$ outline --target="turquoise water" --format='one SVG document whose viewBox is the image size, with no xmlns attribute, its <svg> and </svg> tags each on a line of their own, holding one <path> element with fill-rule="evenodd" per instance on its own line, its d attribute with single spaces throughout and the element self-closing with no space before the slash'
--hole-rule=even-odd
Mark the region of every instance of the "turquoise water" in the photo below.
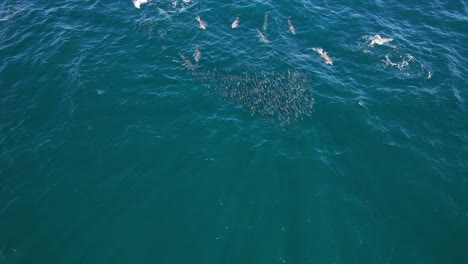
<svg viewBox="0 0 468 264">
<path fill-rule="evenodd" d="M 131 1 L 44 1 L 4 0 L 0 5 L 0 263 L 366 263 L 468 263 L 468 111 L 467 107 L 468 5 L 465 1 L 231 1 L 154 1 L 136 8 Z M 394 39 L 389 44 L 369 46 L 370 39 L 375 33 Z M 330 56 L 334 65 L 327 65 L 313 47 L 323 48 Z M 290 33 L 285 16 L 290 16 L 297 34 Z M 256 28 L 262 31 L 270 43 L 260 43 Z M 197 64 L 192 54 L 198 45 L 202 55 Z M 241 14 L 239 28 L 230 29 L 237 14 Z M 196 14 L 207 24 L 207 30 L 199 29 Z M 264 13 L 268 11 L 268 23 L 264 29 Z M 192 67 L 179 56 L 190 60 Z"/>
</svg>

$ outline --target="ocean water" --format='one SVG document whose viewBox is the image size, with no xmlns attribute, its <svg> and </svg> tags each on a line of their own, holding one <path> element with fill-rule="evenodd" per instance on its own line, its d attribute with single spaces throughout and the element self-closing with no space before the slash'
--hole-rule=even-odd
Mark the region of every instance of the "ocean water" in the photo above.
<svg viewBox="0 0 468 264">
<path fill-rule="evenodd" d="M 285 1 L 206 1 L 196 0 L 150 1 L 136 8 L 131 0 L 90 0 L 46 1 L 4 0 L 0 4 L 0 264 L 27 263 L 380 263 L 468 263 L 468 58 L 468 3 L 460 0 L 411 1 Z M 377 34 L 394 39 L 386 44 L 369 46 L 372 37 Z M 329 66 L 313 48 L 323 48 L 334 62 Z M 206 23 L 206 30 L 199 29 L 196 14 Z M 286 16 L 290 18 L 297 34 L 290 33 Z M 238 13 L 240 22 L 238 29 L 230 29 Z M 201 56 L 197 63 L 193 55 L 198 46 Z M 256 28 L 269 40 L 261 43 Z"/>
</svg>

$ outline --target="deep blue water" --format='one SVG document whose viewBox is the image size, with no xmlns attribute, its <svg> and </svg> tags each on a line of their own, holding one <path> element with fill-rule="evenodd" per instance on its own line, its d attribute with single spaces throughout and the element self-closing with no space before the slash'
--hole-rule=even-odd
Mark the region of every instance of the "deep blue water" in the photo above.
<svg viewBox="0 0 468 264">
<path fill-rule="evenodd" d="M 0 264 L 25 263 L 418 263 L 468 263 L 468 69 L 468 4 L 464 1 L 231 1 L 150 1 L 137 10 L 131 0 L 77 1 L 5 0 L 0 3 Z M 377 34 L 394 39 L 384 45 L 369 46 L 372 37 Z M 323 48 L 334 62 L 329 66 L 312 48 Z M 289 32 L 286 16 L 290 16 L 297 34 Z M 196 14 L 206 23 L 206 30 L 199 29 Z M 259 42 L 258 28 L 270 42 Z M 198 46 L 202 56 L 197 63 L 193 55 Z M 230 28 L 239 13 L 239 28 Z"/>
</svg>

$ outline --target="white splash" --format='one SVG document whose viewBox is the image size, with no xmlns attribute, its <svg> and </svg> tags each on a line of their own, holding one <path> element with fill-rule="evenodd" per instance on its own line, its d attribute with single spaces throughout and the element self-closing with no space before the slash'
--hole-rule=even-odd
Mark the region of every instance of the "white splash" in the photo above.
<svg viewBox="0 0 468 264">
<path fill-rule="evenodd" d="M 402 60 L 400 61 L 394 62 L 390 59 L 390 55 L 388 54 L 387 54 L 383 57 L 385 57 L 385 61 L 384 61 L 386 66 L 397 67 L 400 71 L 403 70 L 408 67 L 409 63 L 412 59 L 411 60 L 412 56 L 408 57 L 409 56 L 402 57 Z"/>
<path fill-rule="evenodd" d="M 423 63 L 412 55 L 408 53 L 404 54 L 401 54 L 397 52 L 389 52 L 382 57 L 386 58 L 383 60 L 385 68 L 394 68 L 398 69 L 398 73 L 401 77 L 412 78 L 424 78 L 428 79 L 432 78 L 432 74 L 430 69 L 426 67 Z"/>
<path fill-rule="evenodd" d="M 144 4 L 148 3 L 149 0 L 133 0 L 133 2 L 134 6 L 138 9 L 140 9 L 140 7 L 143 3 Z"/>
</svg>

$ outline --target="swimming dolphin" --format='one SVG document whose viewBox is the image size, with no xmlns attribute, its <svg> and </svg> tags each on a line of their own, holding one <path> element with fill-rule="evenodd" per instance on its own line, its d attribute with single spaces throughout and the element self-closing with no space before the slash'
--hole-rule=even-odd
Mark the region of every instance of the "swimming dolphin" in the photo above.
<svg viewBox="0 0 468 264">
<path fill-rule="evenodd" d="M 147 0 L 133 0 L 133 2 L 134 6 L 138 9 L 140 9 L 140 6 L 143 4 L 145 4 L 149 1 Z"/>
<path fill-rule="evenodd" d="M 238 27 L 240 20 L 239 16 L 241 15 L 239 14 L 235 15 L 237 16 L 235 20 L 233 22 L 231 26 L 232 29 L 234 29 Z"/>
<path fill-rule="evenodd" d="M 201 53 L 198 45 L 197 45 L 194 52 L 193 56 L 196 62 L 198 63 L 198 62 L 201 58 Z"/>
<path fill-rule="evenodd" d="M 378 35 L 374 35 L 371 39 L 371 43 L 368 45 L 373 48 L 374 44 L 382 45 L 391 41 L 393 41 L 393 38 L 384 38 L 377 34 Z"/>
<path fill-rule="evenodd" d="M 268 15 L 269 11 L 266 11 L 264 17 L 263 30 L 265 31 L 267 30 L 268 22 Z"/>
<path fill-rule="evenodd" d="M 296 33 L 295 29 L 290 19 L 290 16 L 287 16 L 286 18 L 287 20 L 289 29 L 292 34 L 295 35 Z"/>
<path fill-rule="evenodd" d="M 166 11 L 158 7 L 158 9 L 157 7 L 159 15 L 163 17 L 164 19 L 171 20 L 171 18 L 170 14 Z"/>
<path fill-rule="evenodd" d="M 199 27 L 204 30 L 206 29 L 206 24 L 201 20 L 200 16 L 197 15 L 195 18 L 199 23 Z"/>
<path fill-rule="evenodd" d="M 333 61 L 332 60 L 327 53 L 328 52 L 326 52 L 321 48 L 312 48 L 312 50 L 316 51 L 325 61 L 326 64 L 333 65 Z"/>
<path fill-rule="evenodd" d="M 194 70 L 195 68 L 195 67 L 191 61 L 185 56 L 181 53 L 179 53 L 179 54 L 181 58 L 189 69 Z"/>
<path fill-rule="evenodd" d="M 257 28 L 256 29 L 256 30 L 258 34 L 260 42 L 267 43 L 269 42 L 265 35 Z"/>
</svg>

